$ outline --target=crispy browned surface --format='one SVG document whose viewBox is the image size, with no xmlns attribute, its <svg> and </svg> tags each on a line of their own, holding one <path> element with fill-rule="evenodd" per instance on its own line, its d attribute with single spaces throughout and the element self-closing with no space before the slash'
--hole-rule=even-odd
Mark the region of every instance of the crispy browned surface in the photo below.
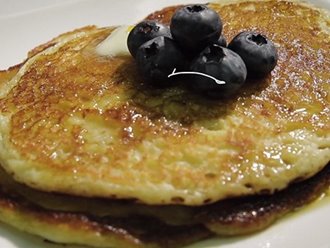
<svg viewBox="0 0 330 248">
<path fill-rule="evenodd" d="M 196 218 L 204 222 L 207 227 L 214 232 L 223 235 L 240 235 L 255 232 L 264 229 L 286 214 L 310 203 L 329 190 L 330 186 L 330 163 L 322 171 L 312 178 L 292 185 L 283 191 L 267 196 L 255 196 L 239 199 L 227 200 L 213 204 L 204 208 L 198 213 Z"/>
<path fill-rule="evenodd" d="M 6 97 L 0 100 L 0 113 L 10 116 L 10 137 L 4 147 L 8 149 L 0 159 L 6 170 L 15 173 L 16 179 L 40 189 L 81 195 L 126 198 L 136 198 L 143 202 L 155 204 L 165 203 L 193 205 L 199 205 L 234 196 L 252 194 L 284 188 L 296 178 L 308 178 L 323 168 L 329 160 L 329 85 L 330 51 L 329 36 L 321 32 L 318 24 L 320 12 L 292 3 L 272 1 L 255 3 L 255 12 L 251 11 L 250 2 L 221 7 L 213 5 L 221 14 L 225 24 L 224 33 L 228 39 L 243 29 L 255 29 L 265 34 L 279 46 L 279 62 L 272 74 L 259 82 L 247 82 L 237 97 L 224 101 L 210 101 L 179 87 L 165 90 L 153 90 L 145 86 L 137 74 L 133 60 L 129 58 L 103 59 L 93 53 L 94 46 L 112 31 L 106 29 L 86 28 L 87 37 L 73 39 L 53 54 L 43 55 L 29 67 L 17 86 L 12 89 Z M 19 167 L 11 163 L 16 160 L 4 157 L 16 149 L 22 162 Z M 20 171 L 16 170 L 22 165 L 26 167 Z M 170 11 L 163 14 L 168 18 Z M 301 157 L 307 156 L 311 162 Z M 314 144 L 311 150 L 308 144 Z"/>
</svg>

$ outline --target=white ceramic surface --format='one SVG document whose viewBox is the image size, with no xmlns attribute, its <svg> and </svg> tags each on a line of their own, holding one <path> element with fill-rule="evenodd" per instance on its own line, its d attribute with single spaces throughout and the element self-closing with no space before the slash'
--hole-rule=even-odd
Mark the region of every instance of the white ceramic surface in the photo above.
<svg viewBox="0 0 330 248">
<path fill-rule="evenodd" d="M 113 0 L 33 0 L 26 1 L 22 0 L 0 0 L 0 70 L 5 69 L 22 61 L 30 49 L 64 32 L 86 25 L 93 24 L 103 26 L 134 23 L 153 11 L 168 5 L 195 2 L 191 0 L 123 0 L 119 1 Z M 330 248 L 330 199 L 325 199 L 324 201 L 282 220 L 266 230 L 250 236 L 228 239 L 220 238 L 206 241 L 190 246 L 189 248 L 286 248 Z M 38 238 L 18 231 L 0 223 L 0 248 L 59 248 L 64 247 L 45 242 Z M 313 0 L 315 5 L 330 9 L 330 0 Z M 68 248 L 73 248 L 78 246 L 64 246 Z M 208 2 L 202 0 L 196 2 Z"/>
</svg>

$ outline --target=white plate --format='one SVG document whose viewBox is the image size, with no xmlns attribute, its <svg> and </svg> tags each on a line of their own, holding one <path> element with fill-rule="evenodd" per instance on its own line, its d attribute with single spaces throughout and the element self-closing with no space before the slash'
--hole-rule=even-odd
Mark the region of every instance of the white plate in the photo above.
<svg viewBox="0 0 330 248">
<path fill-rule="evenodd" d="M 193 2 L 195 0 L 163 0 L 159 1 L 149 0 L 123 0 L 119 1 L 113 0 L 44 0 L 14 1 L 0 0 L 0 70 L 19 63 L 23 60 L 30 49 L 49 40 L 57 35 L 81 26 L 93 24 L 103 26 L 134 23 L 153 11 L 168 5 Z M 262 232 L 249 236 L 232 239 L 226 239 L 222 238 L 209 240 L 190 246 L 190 248 L 273 248 L 330 248 L 330 200 L 326 199 L 320 204 L 315 204 L 302 212 L 288 217 Z M 38 238 L 18 231 L 4 225 L 0 224 L 0 248 L 59 248 L 64 247 L 44 242 Z M 330 9 L 330 0 L 316 0 L 310 1 L 319 6 Z M 64 246 L 68 248 L 72 248 L 75 246 Z M 202 0 L 194 2 L 208 2 Z"/>
</svg>

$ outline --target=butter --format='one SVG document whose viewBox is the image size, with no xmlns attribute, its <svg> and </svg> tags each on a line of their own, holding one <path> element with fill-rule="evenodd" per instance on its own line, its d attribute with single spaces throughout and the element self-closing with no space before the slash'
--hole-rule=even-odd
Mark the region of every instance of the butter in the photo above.
<svg viewBox="0 0 330 248">
<path fill-rule="evenodd" d="M 119 27 L 112 31 L 112 33 L 96 47 L 96 53 L 101 56 L 113 57 L 120 56 L 128 56 L 131 54 L 130 53 L 127 46 L 127 40 L 129 33 L 133 26 L 129 26 L 125 25 Z"/>
</svg>

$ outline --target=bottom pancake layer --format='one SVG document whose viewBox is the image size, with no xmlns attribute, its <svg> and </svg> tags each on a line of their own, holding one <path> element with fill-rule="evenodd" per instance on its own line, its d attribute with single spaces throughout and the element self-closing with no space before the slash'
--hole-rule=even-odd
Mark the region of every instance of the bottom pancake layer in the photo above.
<svg viewBox="0 0 330 248">
<path fill-rule="evenodd" d="M 79 198 L 75 198 L 76 204 L 75 211 L 70 211 L 70 206 L 66 212 L 43 207 L 27 199 L 21 193 L 16 193 L 11 185 L 2 180 L 0 191 L 0 220 L 20 230 L 43 237 L 48 240 L 59 243 L 88 245 L 94 247 L 115 247 L 119 248 L 142 247 L 180 247 L 206 238 L 216 234 L 221 235 L 240 235 L 257 231 L 264 229 L 286 214 L 316 199 L 330 187 L 330 164 L 325 169 L 311 179 L 291 185 L 288 189 L 274 194 L 227 200 L 206 206 L 195 208 L 187 208 L 187 214 L 191 219 L 191 223 L 176 225 L 165 224 L 163 220 L 152 217 L 147 213 L 151 210 L 134 214 L 134 210 L 137 204 L 132 203 L 131 213 L 125 217 L 113 217 L 110 210 L 107 216 L 100 217 L 93 214 L 93 209 L 89 209 L 89 213 L 77 211 L 79 204 Z M 54 197 L 59 199 L 65 196 L 57 196 L 49 193 L 39 192 L 50 198 Z M 158 209 L 154 206 L 143 206 L 147 209 Z M 170 211 L 176 212 L 172 205 Z M 67 201 L 62 201 L 64 208 Z M 90 198 L 90 201 L 99 200 Z M 173 214 L 172 219 L 177 215 Z"/>
<path fill-rule="evenodd" d="M 2 189 L 0 192 L 0 220 L 22 231 L 37 235 L 52 242 L 67 244 L 75 244 L 86 245 L 94 247 L 109 247 L 128 248 L 145 247 L 149 248 L 166 247 L 179 247 L 209 237 L 212 233 L 202 226 L 189 226 L 189 228 L 182 226 L 169 226 L 153 219 L 147 218 L 129 218 L 121 219 L 108 217 L 106 218 L 94 218 L 88 215 L 73 213 L 47 210 L 26 202 L 18 197 L 10 195 Z"/>
</svg>

